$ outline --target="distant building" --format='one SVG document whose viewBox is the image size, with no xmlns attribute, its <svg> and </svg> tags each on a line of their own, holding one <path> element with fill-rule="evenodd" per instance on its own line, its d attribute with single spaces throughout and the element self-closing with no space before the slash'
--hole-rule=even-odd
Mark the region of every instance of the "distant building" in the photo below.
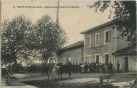
<svg viewBox="0 0 137 88">
<path fill-rule="evenodd" d="M 79 41 L 75 43 L 67 46 L 63 48 L 60 50 L 58 55 L 59 57 L 59 62 L 65 63 L 66 61 L 71 60 L 72 63 L 83 63 L 83 52 L 84 42 L 83 41 Z"/>
<path fill-rule="evenodd" d="M 114 57 L 117 58 L 117 62 L 121 62 L 121 66 L 123 69 L 123 71 L 137 71 L 137 50 L 135 45 L 130 45 L 132 46 L 129 46 L 125 48 L 118 50 L 114 53 L 112 55 L 116 56 Z"/>
<path fill-rule="evenodd" d="M 127 42 L 125 38 L 117 38 L 120 36 L 120 32 L 118 31 L 113 23 L 113 21 L 109 21 L 111 22 L 108 22 L 98 26 L 82 32 L 80 33 L 84 35 L 84 62 L 91 62 L 106 63 L 111 61 L 113 64 L 113 69 L 116 70 L 117 68 L 117 62 L 121 63 L 120 64 L 120 70 L 123 71 L 137 71 L 137 58 L 135 53 L 131 54 L 125 54 L 119 53 L 119 50 L 122 50 L 128 47 L 129 47 L 129 42 Z M 133 51 L 136 52 L 136 50 Z"/>
</svg>

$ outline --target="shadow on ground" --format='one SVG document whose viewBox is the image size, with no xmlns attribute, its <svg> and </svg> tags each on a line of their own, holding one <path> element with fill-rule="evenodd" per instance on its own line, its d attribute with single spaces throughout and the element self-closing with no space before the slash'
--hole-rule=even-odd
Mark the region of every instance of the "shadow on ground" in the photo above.
<svg viewBox="0 0 137 88">
<path fill-rule="evenodd" d="M 49 80 L 42 81 L 38 80 L 40 81 L 31 81 L 23 82 L 26 84 L 35 86 L 39 88 L 119 88 L 117 87 L 112 86 L 114 85 L 109 84 L 105 84 L 101 85 L 97 83 L 95 84 L 88 83 L 80 84 L 71 84 L 59 83 L 59 81 L 47 81 Z"/>
</svg>

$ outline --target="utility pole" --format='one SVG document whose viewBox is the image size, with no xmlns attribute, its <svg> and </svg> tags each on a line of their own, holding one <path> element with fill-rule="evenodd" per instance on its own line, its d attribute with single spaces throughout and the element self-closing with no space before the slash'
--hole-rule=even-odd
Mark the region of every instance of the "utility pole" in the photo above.
<svg viewBox="0 0 137 88">
<path fill-rule="evenodd" d="M 56 22 L 58 26 L 56 27 L 59 27 L 59 12 L 60 8 L 79 8 L 79 6 L 61 6 L 60 4 L 60 0 L 58 0 L 57 3 L 57 7 L 54 8 L 57 8 L 56 18 Z"/>
<path fill-rule="evenodd" d="M 59 26 L 59 12 L 60 4 L 60 0 L 58 0 L 57 3 L 57 11 L 56 15 L 57 13 L 56 20 L 57 26 Z"/>
<path fill-rule="evenodd" d="M 57 3 L 57 7 L 54 7 L 57 9 L 56 16 L 56 24 L 58 30 L 59 28 L 59 12 L 60 8 L 72 8 L 72 6 L 61 6 L 60 4 L 60 0 L 58 0 Z M 73 8 L 80 8 L 78 6 L 74 7 L 73 5 Z M 56 56 L 58 55 L 54 52 L 53 56 L 54 55 L 56 55 Z"/>
</svg>

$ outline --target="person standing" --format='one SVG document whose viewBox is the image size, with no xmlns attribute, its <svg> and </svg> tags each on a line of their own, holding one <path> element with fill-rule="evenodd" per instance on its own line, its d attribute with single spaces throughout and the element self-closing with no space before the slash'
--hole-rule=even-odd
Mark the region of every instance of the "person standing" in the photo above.
<svg viewBox="0 0 137 88">
<path fill-rule="evenodd" d="M 81 71 L 83 74 L 85 66 L 84 64 L 81 64 Z"/>
<path fill-rule="evenodd" d="M 52 76 L 52 80 L 58 79 L 57 78 L 57 64 L 55 60 L 53 58 L 52 66 L 53 64 L 52 69 L 52 74 L 51 72 Z"/>
<path fill-rule="evenodd" d="M 109 72 L 108 71 L 108 66 L 106 62 L 105 64 L 105 73 Z"/>
<path fill-rule="evenodd" d="M 99 72 L 99 63 L 97 61 L 96 66 L 96 72 Z"/>
<path fill-rule="evenodd" d="M 101 63 L 99 63 L 99 73 L 101 73 L 101 67 L 102 69 Z"/>
<path fill-rule="evenodd" d="M 112 73 L 112 64 L 110 60 L 110 73 Z"/>
<path fill-rule="evenodd" d="M 106 64 L 102 63 L 102 72 L 105 73 L 105 65 Z"/>
<path fill-rule="evenodd" d="M 82 66 L 81 62 L 78 67 L 79 71 L 80 74 L 82 71 L 81 64 Z"/>
<path fill-rule="evenodd" d="M 88 66 L 86 62 L 85 64 L 85 70 L 84 68 L 85 72 L 87 72 Z"/>
<path fill-rule="evenodd" d="M 68 69 L 66 69 L 70 79 L 71 76 L 72 68 L 71 58 L 68 58 L 68 62 L 66 64 L 66 68 Z"/>
<path fill-rule="evenodd" d="M 119 72 L 120 65 L 117 61 L 117 72 Z"/>
<path fill-rule="evenodd" d="M 72 67 L 72 66 L 71 62 L 68 62 L 67 67 L 69 78 L 71 77 Z"/>
<path fill-rule="evenodd" d="M 95 71 L 96 73 L 96 63 L 93 63 L 92 67 L 93 66 L 92 68 L 94 69 L 92 69 L 94 73 Z"/>
<path fill-rule="evenodd" d="M 90 72 L 90 64 L 88 62 L 88 67 L 87 71 Z"/>
<path fill-rule="evenodd" d="M 90 66 L 90 72 L 93 72 L 92 67 L 92 63 L 91 61 L 89 68 Z"/>
</svg>

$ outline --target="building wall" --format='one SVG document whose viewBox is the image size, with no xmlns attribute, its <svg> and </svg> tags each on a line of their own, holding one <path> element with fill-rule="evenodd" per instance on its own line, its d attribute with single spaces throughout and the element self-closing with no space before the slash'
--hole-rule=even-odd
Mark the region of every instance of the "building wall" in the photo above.
<svg viewBox="0 0 137 88">
<path fill-rule="evenodd" d="M 129 71 L 137 71 L 137 56 L 135 55 L 130 55 L 132 56 L 128 56 L 129 60 Z"/>
<path fill-rule="evenodd" d="M 90 59 L 91 62 L 95 62 L 95 55 L 98 54 L 99 54 L 102 60 L 100 60 L 100 62 L 104 62 L 105 59 L 103 58 L 105 57 L 104 54 L 108 53 L 110 57 L 111 60 L 113 58 L 112 54 L 114 51 L 115 46 L 114 43 L 115 45 L 114 41 L 116 40 L 114 37 L 114 30 L 111 25 L 109 26 L 104 28 L 100 30 L 97 30 L 93 32 L 91 32 L 87 34 L 85 34 L 85 41 L 84 52 L 85 62 L 89 61 Z M 111 33 L 111 37 L 109 38 L 111 38 L 111 42 L 108 44 L 104 44 L 104 33 L 106 30 L 111 31 L 108 33 Z M 99 33 L 99 44 L 97 47 L 95 44 L 95 34 L 98 33 Z M 90 36 L 90 46 L 85 46 L 87 45 L 86 42 L 86 37 L 89 36 Z"/>
<path fill-rule="evenodd" d="M 59 62 L 65 63 L 68 58 L 71 58 L 71 62 L 74 63 L 82 63 L 83 58 L 82 60 L 83 56 L 83 47 L 79 47 L 81 48 L 75 48 L 67 50 L 64 50 L 64 51 L 60 53 L 59 58 Z"/>
<path fill-rule="evenodd" d="M 102 63 L 106 62 L 105 61 L 105 55 L 106 53 L 109 54 L 109 62 L 111 61 L 113 65 L 113 69 L 116 70 L 117 68 L 116 62 L 120 62 L 121 66 L 120 64 L 120 69 L 123 70 L 124 68 L 124 61 L 123 56 L 116 57 L 111 54 L 120 49 L 122 49 L 128 46 L 129 42 L 126 41 L 126 38 L 117 38 L 120 36 L 120 32 L 116 29 L 114 29 L 112 25 L 108 25 L 110 26 L 104 27 L 103 28 L 90 32 L 89 32 L 85 34 L 84 35 L 84 61 L 87 62 L 96 62 L 95 57 L 95 55 L 99 54 L 100 56 L 99 62 Z M 109 32 L 110 30 L 109 34 L 110 32 L 110 36 L 109 36 L 111 41 L 107 44 L 104 43 L 105 38 L 104 37 L 104 32 L 108 30 Z M 99 33 L 99 45 L 97 46 L 95 46 L 95 34 L 98 33 Z M 131 62 L 135 63 L 132 56 L 130 56 L 132 58 L 129 61 L 129 62 L 131 65 Z M 130 70 L 132 71 L 136 69 L 137 68 L 134 68 L 130 65 L 129 66 Z M 89 40 L 89 42 L 87 42 L 87 37 L 91 38 Z M 91 44 L 86 44 L 89 43 Z"/>
<path fill-rule="evenodd" d="M 123 55 L 119 55 L 121 56 L 116 56 L 116 60 L 114 60 L 120 63 L 120 70 L 123 72 L 125 72 L 124 68 L 125 70 L 125 57 L 128 57 L 128 71 L 137 71 L 137 56 L 135 55 L 125 55 L 127 56 Z M 115 66 L 116 67 L 116 63 Z M 116 69 L 117 68 L 115 68 L 115 69 Z"/>
</svg>

